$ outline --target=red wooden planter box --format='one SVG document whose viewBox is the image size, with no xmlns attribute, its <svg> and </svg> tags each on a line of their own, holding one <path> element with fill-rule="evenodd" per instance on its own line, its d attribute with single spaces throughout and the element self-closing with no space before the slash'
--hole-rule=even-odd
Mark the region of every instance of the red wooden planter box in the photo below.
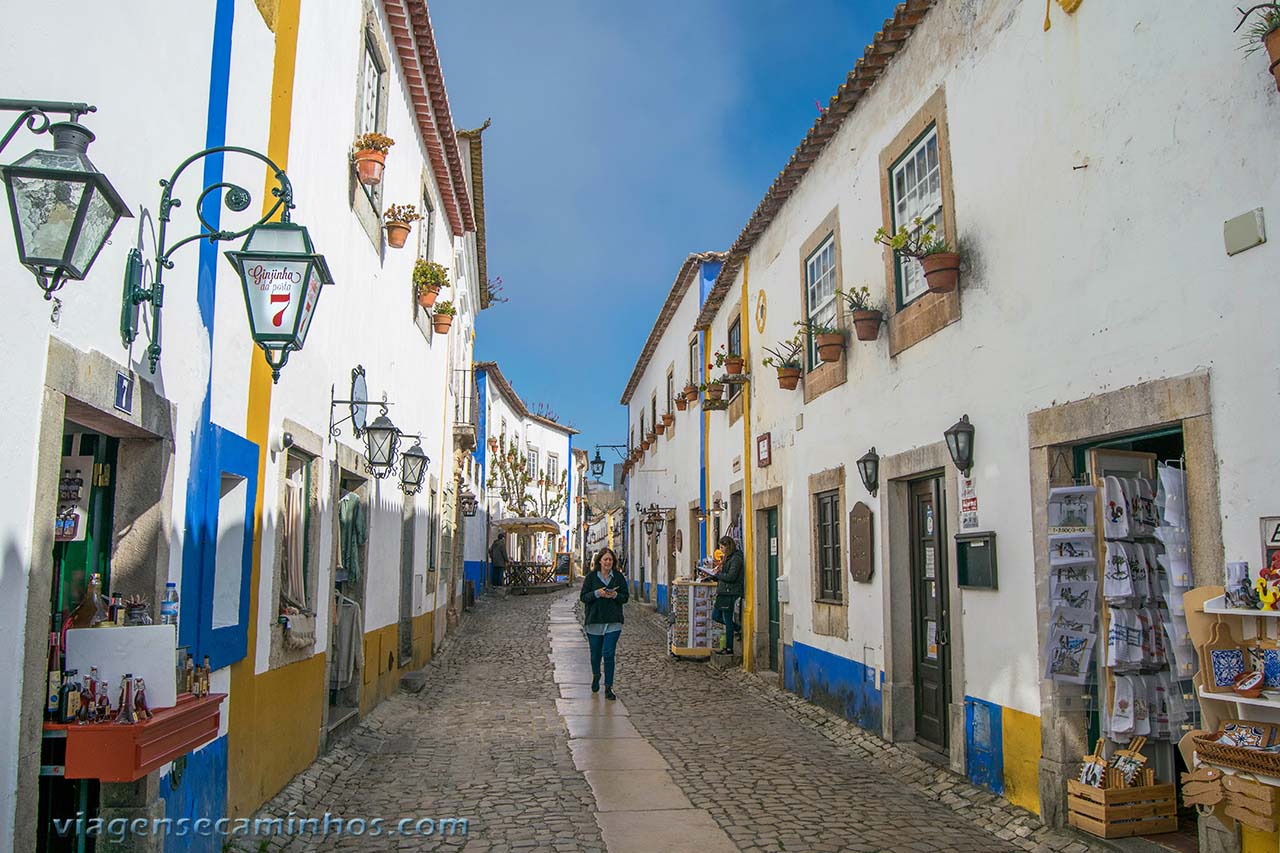
<svg viewBox="0 0 1280 853">
<path fill-rule="evenodd" d="M 180 694 L 174 707 L 155 711 L 151 719 L 133 724 L 98 723 L 85 725 L 44 724 L 45 731 L 66 730 L 65 778 L 95 779 L 105 782 L 130 782 L 141 778 L 164 764 L 189 753 L 218 735 L 220 706 L 226 694 L 212 693 L 203 697 Z"/>
</svg>

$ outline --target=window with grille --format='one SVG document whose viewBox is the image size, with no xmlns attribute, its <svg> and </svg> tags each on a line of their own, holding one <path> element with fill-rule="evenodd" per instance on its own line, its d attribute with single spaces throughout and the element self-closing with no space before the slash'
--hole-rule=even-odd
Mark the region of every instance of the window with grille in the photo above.
<svg viewBox="0 0 1280 853">
<path fill-rule="evenodd" d="M 810 372 L 822 364 L 817 351 L 817 341 L 812 327 L 817 326 L 835 329 L 838 316 L 837 312 L 834 234 L 831 234 L 805 261 L 806 293 L 806 319 L 811 325 L 808 341 L 808 368 Z"/>
<path fill-rule="evenodd" d="M 819 600 L 836 602 L 842 601 L 842 584 L 840 544 L 840 514 L 838 489 L 816 494 L 814 498 L 815 504 L 817 532 L 817 573 L 819 585 L 818 594 Z"/>
<path fill-rule="evenodd" d="M 899 227 L 905 227 L 915 236 L 919 236 L 928 226 L 935 225 L 939 239 L 943 236 L 943 209 L 937 128 L 933 126 L 891 168 L 890 182 L 891 190 L 892 229 L 895 233 Z M 899 255 L 895 260 L 899 306 L 906 305 L 923 295 L 927 290 L 922 268 L 916 259 Z M 918 227 L 914 223 L 918 217 L 922 221 Z"/>
</svg>

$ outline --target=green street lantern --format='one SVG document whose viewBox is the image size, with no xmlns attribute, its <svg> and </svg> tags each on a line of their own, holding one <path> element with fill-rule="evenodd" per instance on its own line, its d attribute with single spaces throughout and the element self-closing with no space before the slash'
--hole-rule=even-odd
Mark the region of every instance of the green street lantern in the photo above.
<svg viewBox="0 0 1280 853">
<path fill-rule="evenodd" d="M 68 280 L 83 280 L 119 219 L 132 216 L 125 203 L 103 174 L 97 170 L 86 155 L 87 147 L 95 138 L 93 133 L 76 122 L 68 121 L 49 125 L 55 144 L 54 150 L 36 149 L 0 171 L 8 198 L 20 262 L 34 274 L 47 300 Z"/>
<path fill-rule="evenodd" d="M 251 228 L 240 251 L 226 251 L 226 256 L 241 278 L 253 340 L 263 349 L 276 381 L 290 353 L 303 348 L 322 286 L 334 283 L 323 255 L 316 253 L 306 228 L 290 221 L 261 223 Z"/>
<path fill-rule="evenodd" d="M 429 464 L 430 460 L 421 447 L 420 442 L 415 441 L 414 445 L 401 455 L 401 485 L 403 493 L 407 495 L 417 494 L 421 488 L 426 469 Z"/>
</svg>

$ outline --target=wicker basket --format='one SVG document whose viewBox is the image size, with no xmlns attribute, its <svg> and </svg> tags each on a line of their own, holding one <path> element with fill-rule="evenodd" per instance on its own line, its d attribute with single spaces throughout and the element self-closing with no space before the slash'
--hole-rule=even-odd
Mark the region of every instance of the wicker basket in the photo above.
<svg viewBox="0 0 1280 853">
<path fill-rule="evenodd" d="M 1205 736 L 1198 736 L 1193 738 L 1199 758 L 1207 762 L 1250 772 L 1273 776 L 1280 776 L 1280 753 L 1267 752 L 1222 744 L 1216 742 L 1222 733 L 1215 733 Z M 1266 723 L 1247 723 L 1272 730 L 1269 741 L 1275 744 L 1280 727 Z"/>
</svg>

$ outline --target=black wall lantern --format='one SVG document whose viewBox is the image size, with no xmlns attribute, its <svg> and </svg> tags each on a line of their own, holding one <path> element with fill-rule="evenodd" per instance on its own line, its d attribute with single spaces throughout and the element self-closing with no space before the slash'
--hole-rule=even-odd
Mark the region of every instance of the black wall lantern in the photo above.
<svg viewBox="0 0 1280 853">
<path fill-rule="evenodd" d="M 0 99 L 0 110 L 22 113 L 0 141 L 1 151 L 24 123 L 33 134 L 50 133 L 54 140 L 54 150 L 36 149 L 8 166 L 0 167 L 0 176 L 5 184 L 20 262 L 33 273 L 47 300 L 68 280 L 83 280 L 119 219 L 133 216 L 105 176 L 96 169 L 85 153 L 95 134 L 76 122 L 80 115 L 97 109 L 84 103 L 40 102 Z M 46 112 L 67 113 L 71 121 L 51 123 Z"/>
<path fill-rule="evenodd" d="M 655 518 L 652 516 L 648 516 L 644 522 L 645 531 L 649 535 L 653 535 L 655 531 Z"/>
<path fill-rule="evenodd" d="M 461 495 L 459 505 L 463 515 L 466 517 L 475 517 L 478 507 L 477 496 L 469 489 Z"/>
<path fill-rule="evenodd" d="M 202 150 L 183 161 L 162 185 L 158 216 L 159 226 L 152 287 L 142 287 L 140 264 L 130 263 L 126 277 L 121 319 L 122 342 L 128 347 L 138 335 L 137 306 L 151 302 L 150 342 L 146 351 L 153 374 L 161 357 L 161 311 L 164 300 L 163 272 L 173 267 L 172 255 L 185 244 L 201 240 L 220 243 L 248 235 L 240 250 L 225 253 L 241 280 L 253 339 L 263 351 L 276 382 L 291 352 L 302 349 L 322 286 L 334 283 L 324 257 L 316 253 L 306 229 L 290 221 L 293 199 L 291 184 L 285 172 L 269 158 L 255 150 L 234 146 L 220 146 Z M 277 185 L 271 190 L 276 202 L 254 224 L 235 232 L 216 227 L 205 218 L 204 202 L 217 192 L 228 211 L 243 212 L 252 203 L 250 193 L 241 186 L 222 181 L 203 188 L 194 205 L 201 230 L 168 246 L 167 231 L 173 209 L 182 203 L 173 193 L 177 180 L 190 165 L 209 156 L 238 153 L 260 160 L 271 170 Z"/>
<path fill-rule="evenodd" d="M 874 446 L 870 450 L 857 460 L 856 464 L 862 481 L 865 487 L 873 498 L 878 492 L 878 476 L 879 456 Z"/>
<path fill-rule="evenodd" d="M 967 413 L 958 422 L 944 432 L 944 435 L 949 452 L 957 468 L 961 470 L 964 476 L 968 477 L 972 468 L 974 456 L 974 436 L 975 430 L 970 422 Z"/>
<path fill-rule="evenodd" d="M 426 470 L 430 460 L 421 447 L 420 442 L 416 439 L 414 445 L 402 454 L 401 465 L 401 487 L 404 494 L 413 495 L 420 491 Z"/>
<path fill-rule="evenodd" d="M 386 415 L 380 415 L 365 428 L 367 467 L 369 472 L 375 477 L 381 479 L 391 474 L 396 461 L 400 435 L 400 431 Z"/>
<path fill-rule="evenodd" d="M 605 467 L 605 461 L 601 455 L 597 446 L 594 458 L 590 461 L 590 466 L 593 477 L 600 478 L 603 474 Z"/>
</svg>

